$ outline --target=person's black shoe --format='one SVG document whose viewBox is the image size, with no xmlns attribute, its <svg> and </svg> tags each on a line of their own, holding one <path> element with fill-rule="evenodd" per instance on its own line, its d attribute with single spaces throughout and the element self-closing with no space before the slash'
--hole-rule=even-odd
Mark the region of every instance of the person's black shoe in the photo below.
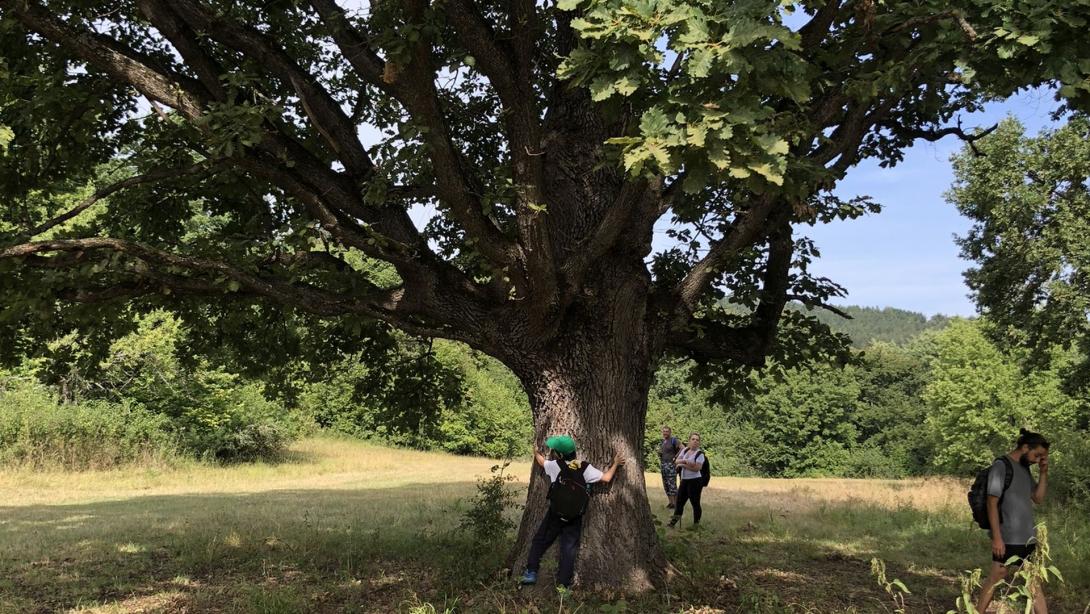
<svg viewBox="0 0 1090 614">
<path fill-rule="evenodd" d="M 679 521 L 680 517 L 675 515 L 671 519 L 668 524 L 668 527 L 675 527 Z"/>
</svg>

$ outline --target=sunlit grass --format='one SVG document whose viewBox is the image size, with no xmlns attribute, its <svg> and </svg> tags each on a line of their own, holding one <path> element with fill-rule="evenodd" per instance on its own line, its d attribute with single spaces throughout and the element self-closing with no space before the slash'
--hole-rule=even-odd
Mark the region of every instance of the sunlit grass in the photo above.
<svg viewBox="0 0 1090 614">
<path fill-rule="evenodd" d="M 85 473 L 0 471 L 0 613 L 72 611 L 91 612 L 401 612 L 432 605 L 440 611 L 454 603 L 459 611 L 552 612 L 558 604 L 515 591 L 510 584 L 489 581 L 487 572 L 503 558 L 499 551 L 489 560 L 468 560 L 466 538 L 455 530 L 476 477 L 486 475 L 495 461 L 385 448 L 348 440 L 312 439 L 298 443 L 287 463 L 218 467 L 197 462 L 158 469 L 129 468 Z M 664 543 L 675 569 L 669 593 L 628 601 L 628 611 L 677 612 L 700 606 L 731 612 L 891 612 L 868 572 L 871 556 L 886 560 L 890 574 L 910 585 L 909 612 L 944 612 L 952 605 L 959 571 L 988 563 L 987 537 L 969 524 L 964 503 L 965 485 L 951 479 L 902 481 L 741 479 L 716 476 L 705 496 L 705 529 L 663 531 Z M 1053 611 L 1081 614 L 1090 600 L 1090 547 L 1086 518 L 1054 512 L 1048 516 L 1057 564 L 1069 582 L 1056 592 Z M 648 475 L 652 505 L 660 519 L 668 518 L 655 475 Z M 596 613 L 600 604 L 578 595 L 564 604 Z M 520 461 L 511 473 L 524 481 L 531 465 Z"/>
</svg>

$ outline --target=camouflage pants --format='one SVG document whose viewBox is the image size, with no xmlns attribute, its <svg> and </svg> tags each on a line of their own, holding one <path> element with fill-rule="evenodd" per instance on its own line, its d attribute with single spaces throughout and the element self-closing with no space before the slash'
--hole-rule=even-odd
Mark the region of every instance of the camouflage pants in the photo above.
<svg viewBox="0 0 1090 614">
<path fill-rule="evenodd" d="M 676 467 L 673 462 L 661 462 L 661 471 L 663 487 L 667 496 L 676 496 L 678 491 Z"/>
</svg>

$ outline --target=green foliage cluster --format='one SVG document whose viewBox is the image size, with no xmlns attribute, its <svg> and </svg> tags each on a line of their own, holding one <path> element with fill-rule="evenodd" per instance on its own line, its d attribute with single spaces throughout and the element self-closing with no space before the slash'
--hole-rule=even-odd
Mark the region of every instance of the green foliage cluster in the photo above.
<svg viewBox="0 0 1090 614">
<path fill-rule="evenodd" d="M 1059 496 L 1084 501 L 1090 493 L 1090 434 L 1087 430 L 1088 399 L 1064 392 L 1062 372 L 1077 356 L 1057 350 L 1051 366 L 1026 370 L 1025 352 L 1003 351 L 989 338 L 989 321 L 953 319 L 942 330 L 928 330 L 903 346 L 886 343 L 871 343 L 845 368 L 818 364 L 752 376 L 751 394 L 736 396 L 723 405 L 690 383 L 688 363 L 672 363 L 661 366 L 652 389 L 646 438 L 648 466 L 656 468 L 660 426 L 668 423 L 682 439 L 692 430 L 702 433 L 702 442 L 720 473 L 785 477 L 838 476 L 866 478 L 940 474 L 966 476 L 1011 448 L 1020 426 L 1040 431 L 1055 441 L 1053 481 Z"/>
<path fill-rule="evenodd" d="M 1048 366 L 1055 346 L 1078 348 L 1083 359 L 1068 366 L 1066 380 L 1073 387 L 1085 387 L 1090 373 L 1090 289 L 1087 273 L 1090 268 L 1090 252 L 1086 238 L 1090 230 L 1090 117 L 1077 113 L 1064 124 L 1031 137 L 1015 119 L 1007 119 L 973 151 L 968 149 L 953 158 L 955 181 L 946 199 L 975 224 L 959 241 L 963 256 L 977 265 L 965 274 L 977 302 L 999 326 L 990 332 L 1000 345 L 1026 348 L 1033 366 Z"/>
<path fill-rule="evenodd" d="M 321 369 L 297 359 L 262 379 L 243 376 L 188 354 L 190 332 L 180 319 L 161 311 L 135 318 L 131 332 L 112 341 L 93 373 L 80 373 L 81 355 L 90 351 L 74 334 L 55 340 L 24 366 L 22 377 L 6 376 L 1 393 L 0 440 L 4 445 L 3 461 L 39 465 L 52 461 L 75 467 L 103 466 L 177 454 L 229 461 L 277 457 L 293 436 L 310 427 L 410 447 L 501 458 L 529 453 L 532 436 L 529 403 L 517 379 L 501 364 L 458 343 L 440 340 L 424 344 L 399 335 L 383 360 L 370 362 L 361 354 L 346 355 Z M 680 438 L 699 431 L 718 474 L 789 477 L 830 476 L 885 478 L 935 474 L 966 475 L 1008 449 L 1019 426 L 1039 430 L 1055 440 L 1053 477 L 1057 495 L 1074 500 L 1090 499 L 1090 441 L 1086 398 L 1072 395 L 1062 384 L 1065 370 L 1080 359 L 1073 351 L 1055 350 L 1050 365 L 1028 369 L 1026 350 L 1002 351 L 993 340 L 995 325 L 985 320 L 926 318 L 909 312 L 848 308 L 851 312 L 868 314 L 876 338 L 902 340 L 908 323 L 921 331 L 905 343 L 871 342 L 846 366 L 818 363 L 751 374 L 747 394 L 735 394 L 727 400 L 694 382 L 694 364 L 680 361 L 661 363 L 650 391 L 644 465 L 656 468 L 660 426 L 669 424 Z"/>
<path fill-rule="evenodd" d="M 176 443 L 165 416 L 157 415 L 134 403 L 117 403 L 101 400 L 86 401 L 78 404 L 62 404 L 54 391 L 29 376 L 0 372 L 0 465 L 36 468 L 102 469 L 130 463 L 152 464 L 173 458 L 176 453 Z"/>
<path fill-rule="evenodd" d="M 400 349 L 407 374 L 387 378 L 378 385 L 375 380 L 384 376 L 358 355 L 347 358 L 331 370 L 331 377 L 305 384 L 299 397 L 299 411 L 322 428 L 364 439 L 377 439 L 412 447 L 500 458 L 513 454 L 529 454 L 532 434 L 529 405 L 524 391 L 515 376 L 497 361 L 454 342 L 436 340 L 422 353 L 414 353 L 408 340 L 403 340 Z"/>
<path fill-rule="evenodd" d="M 49 343 L 42 356 L 25 362 L 22 369 L 27 375 L 7 394 L 4 411 L 6 440 L 23 442 L 8 452 L 8 459 L 39 464 L 48 458 L 66 466 L 110 465 L 154 454 L 184 456 L 226 462 L 278 458 L 306 423 L 265 396 L 263 385 L 201 361 L 182 360 L 187 331 L 179 319 L 161 310 L 136 318 L 133 331 L 113 341 L 105 358 L 90 373 L 79 370 L 88 349 L 78 335 L 68 335 Z M 59 374 L 56 394 L 41 384 Z"/>
</svg>

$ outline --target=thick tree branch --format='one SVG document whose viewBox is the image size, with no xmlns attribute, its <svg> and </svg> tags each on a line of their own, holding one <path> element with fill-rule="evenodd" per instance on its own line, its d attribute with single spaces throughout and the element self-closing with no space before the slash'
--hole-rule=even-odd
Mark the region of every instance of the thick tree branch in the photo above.
<svg viewBox="0 0 1090 614">
<path fill-rule="evenodd" d="M 802 27 L 799 32 L 803 49 L 811 49 L 819 45 L 828 33 L 840 10 L 841 0 L 827 0 L 815 14 L 813 18 Z"/>
<path fill-rule="evenodd" d="M 913 29 L 919 26 L 932 24 L 940 21 L 949 19 L 955 21 L 970 42 L 975 42 L 978 36 L 977 32 L 965 18 L 962 12 L 955 10 L 951 10 L 939 13 L 919 16 L 911 18 L 889 28 L 883 32 L 883 36 Z"/>
<path fill-rule="evenodd" d="M 198 36 L 170 7 L 168 3 L 161 0 L 137 0 L 137 6 L 144 15 L 170 42 L 179 53 L 184 61 L 197 75 L 207 92 L 209 98 L 220 101 L 226 101 L 226 91 L 220 79 L 225 72 L 219 64 L 202 49 Z"/>
<path fill-rule="evenodd" d="M 177 110 L 186 118 L 192 120 L 199 118 L 202 112 L 203 103 L 198 93 L 203 92 L 203 88 L 199 83 L 159 65 L 155 60 L 132 50 L 109 38 L 90 31 L 74 28 L 53 16 L 48 10 L 29 0 L 0 0 L 0 6 L 31 30 L 36 32 L 55 43 L 72 50 L 82 59 L 119 81 L 130 84 L 147 97 Z"/>
<path fill-rule="evenodd" d="M 349 22 L 346 12 L 333 0 L 310 0 L 310 4 L 328 29 L 335 43 L 349 63 L 356 71 L 358 76 L 365 81 L 383 89 L 387 89 L 383 77 L 385 70 L 385 63 L 373 50 L 363 34 Z"/>
<path fill-rule="evenodd" d="M 42 234 L 53 228 L 74 218 L 101 200 L 111 195 L 127 188 L 168 179 L 189 175 L 198 175 L 213 171 L 209 163 L 202 162 L 188 167 L 158 170 L 121 180 L 99 189 L 90 196 L 71 209 L 19 235 L 20 240 L 26 240 Z"/>
<path fill-rule="evenodd" d="M 452 216 L 475 241 L 474 246 L 496 269 L 511 268 L 524 262 L 518 246 L 507 238 L 493 220 L 484 214 L 480 197 L 483 191 L 472 178 L 452 140 L 440 104 L 435 84 L 435 76 L 430 41 L 422 37 L 411 48 L 411 58 L 408 64 L 385 79 L 392 91 L 413 118 L 427 129 L 423 136 L 432 160 L 441 204 L 449 207 Z M 427 2 L 406 1 L 408 20 L 417 23 L 424 23 Z M 520 282 L 520 275 L 514 274 L 514 281 L 525 289 L 525 284 Z"/>
<path fill-rule="evenodd" d="M 347 169 L 361 184 L 373 174 L 374 166 L 356 135 L 356 129 L 348 116 L 321 84 L 292 58 L 268 35 L 220 16 L 211 14 L 198 2 L 191 0 L 172 0 L 171 7 L 193 30 L 207 33 L 216 41 L 251 58 L 258 59 L 282 81 L 291 85 L 312 123 Z"/>
<path fill-rule="evenodd" d="M 797 302 L 809 307 L 823 309 L 835 314 L 844 319 L 853 319 L 853 317 L 845 311 L 834 306 L 820 301 L 812 297 L 801 295 L 790 294 L 786 296 L 788 300 Z"/>
<path fill-rule="evenodd" d="M 673 289 L 680 307 L 689 312 L 693 310 L 700 296 L 731 259 L 765 235 L 767 228 L 766 223 L 779 201 L 766 196 L 757 198 L 755 203 L 748 210 L 739 213 L 720 241 L 712 245 L 708 252 Z M 788 206 L 780 203 L 782 207 Z"/>
<path fill-rule="evenodd" d="M 541 125 L 534 94 L 531 58 L 533 41 L 526 26 L 533 15 L 533 5 L 520 1 L 513 7 L 511 44 L 501 40 L 472 0 L 449 0 L 446 12 L 459 37 L 459 41 L 477 60 L 477 65 L 498 93 L 503 109 L 502 116 L 511 154 L 515 181 L 517 224 L 535 304 L 547 310 L 554 303 L 557 284 L 552 241 L 549 236 L 549 225 L 539 208 L 545 203 L 543 185 L 543 157 L 541 153 Z"/>
<path fill-rule="evenodd" d="M 362 279 L 367 290 L 365 295 L 341 296 L 308 285 L 251 273 L 231 264 L 207 258 L 178 254 L 135 242 L 111 238 L 83 238 L 33 242 L 0 249 L 0 260 L 27 259 L 29 265 L 50 268 L 79 265 L 87 261 L 89 252 L 104 251 L 123 254 L 143 262 L 149 267 L 143 271 L 138 268 L 123 269 L 115 272 L 156 280 L 167 274 L 161 269 L 180 269 L 203 275 L 221 277 L 234 283 L 235 292 L 241 290 L 316 314 L 329 316 L 358 313 L 393 321 L 400 325 L 401 319 L 421 316 L 420 306 L 414 303 L 403 288 L 381 289 Z M 217 285 L 207 279 L 186 278 L 191 283 L 199 283 L 209 290 L 216 286 L 221 294 L 231 294 L 231 285 Z M 42 254 L 72 253 L 58 265 Z"/>
<path fill-rule="evenodd" d="M 736 327 L 712 320 L 694 318 L 686 321 L 684 327 L 669 335 L 666 342 L 669 347 L 682 350 L 699 359 L 730 360 L 745 365 L 757 367 L 761 366 L 770 352 L 784 307 L 789 299 L 788 290 L 793 251 L 791 227 L 783 215 L 769 241 L 768 254 L 759 302 L 747 326 Z"/>
</svg>

